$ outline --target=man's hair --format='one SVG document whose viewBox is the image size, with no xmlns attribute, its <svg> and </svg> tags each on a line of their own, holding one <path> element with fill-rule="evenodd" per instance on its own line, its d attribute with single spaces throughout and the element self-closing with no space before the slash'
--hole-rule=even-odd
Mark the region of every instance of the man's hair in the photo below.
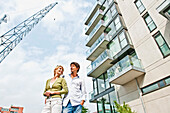
<svg viewBox="0 0 170 113">
<path fill-rule="evenodd" d="M 56 73 L 56 70 L 60 67 L 61 67 L 64 73 L 64 69 L 63 66 L 59 65 L 57 65 L 54 70 L 54 77 Z"/>
<path fill-rule="evenodd" d="M 77 62 L 73 62 L 69 65 L 71 66 L 73 63 L 76 67 L 77 69 L 78 67 L 77 74 L 79 72 L 80 66 Z"/>
</svg>

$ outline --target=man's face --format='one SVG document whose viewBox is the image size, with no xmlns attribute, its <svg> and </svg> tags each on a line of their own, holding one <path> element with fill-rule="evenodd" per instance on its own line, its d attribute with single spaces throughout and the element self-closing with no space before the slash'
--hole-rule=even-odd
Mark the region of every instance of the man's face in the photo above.
<svg viewBox="0 0 170 113">
<path fill-rule="evenodd" d="M 71 72 L 74 73 L 72 72 L 77 72 L 78 68 L 73 64 L 71 64 L 70 68 L 71 66 Z"/>
</svg>

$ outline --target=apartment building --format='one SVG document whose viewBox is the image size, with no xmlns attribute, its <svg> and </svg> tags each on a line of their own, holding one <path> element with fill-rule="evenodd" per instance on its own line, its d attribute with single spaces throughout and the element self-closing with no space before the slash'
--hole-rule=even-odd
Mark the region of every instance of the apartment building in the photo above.
<svg viewBox="0 0 170 113">
<path fill-rule="evenodd" d="M 23 113 L 23 107 L 21 107 L 11 106 L 10 108 L 4 107 L 0 107 L 0 113 Z"/>
<path fill-rule="evenodd" d="M 169 113 L 170 99 L 170 86 L 169 88 L 170 80 L 170 0 L 96 0 L 96 2 L 85 20 L 85 33 L 87 36 L 86 41 L 86 45 L 88 49 L 86 53 L 87 55 L 87 60 L 91 61 L 91 63 L 87 68 L 87 76 L 93 78 L 93 91 L 90 92 L 90 102 L 96 103 L 98 113 L 116 113 L 114 105 L 114 100 L 121 104 L 124 102 L 129 105 L 132 109 L 138 113 Z"/>
</svg>

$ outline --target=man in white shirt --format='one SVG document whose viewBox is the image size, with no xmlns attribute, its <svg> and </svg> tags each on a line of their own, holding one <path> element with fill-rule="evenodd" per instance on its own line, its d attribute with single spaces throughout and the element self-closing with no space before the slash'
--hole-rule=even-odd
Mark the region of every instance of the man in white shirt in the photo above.
<svg viewBox="0 0 170 113">
<path fill-rule="evenodd" d="M 81 113 L 82 111 L 82 107 L 86 99 L 86 94 L 87 96 L 86 92 L 84 80 L 80 78 L 79 77 L 77 73 L 79 72 L 80 66 L 77 62 L 73 62 L 70 64 L 71 70 L 71 74 L 70 74 L 67 76 L 65 76 L 65 79 L 67 83 L 68 88 L 68 92 L 69 91 L 67 95 L 66 94 L 63 100 L 63 113 Z"/>
</svg>

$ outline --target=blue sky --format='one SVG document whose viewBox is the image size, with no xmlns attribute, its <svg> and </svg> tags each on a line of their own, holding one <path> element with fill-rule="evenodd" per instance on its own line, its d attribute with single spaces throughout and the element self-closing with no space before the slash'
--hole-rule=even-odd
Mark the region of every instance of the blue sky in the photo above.
<svg viewBox="0 0 170 113">
<path fill-rule="evenodd" d="M 79 75 L 86 80 L 87 92 L 91 91 L 92 87 L 91 78 L 87 78 L 86 69 L 90 62 L 86 61 L 86 56 L 85 52 L 87 49 L 85 46 L 85 39 L 86 37 L 83 32 L 85 19 L 88 14 L 93 6 L 95 0 L 58 0 L 58 4 L 42 19 L 40 23 L 36 25 L 33 29 L 17 46 L 5 59 L 0 65 L 0 106 L 10 107 L 11 104 L 17 106 L 24 106 L 24 113 L 40 113 L 44 105 L 44 98 L 42 95 L 45 85 L 46 80 L 53 77 L 53 70 L 55 66 L 59 64 L 64 66 L 65 70 L 64 74 L 66 75 L 70 73 L 70 69 L 69 64 L 73 61 L 79 62 L 81 66 L 80 70 Z M 9 30 L 38 11 L 51 3 L 57 2 L 55 0 L 0 0 L 0 19 L 5 13 L 10 17 L 8 23 L 4 23 L 0 24 L 0 35 L 2 35 Z M 85 106 L 89 108 L 92 111 L 96 111 L 95 106 L 87 102 L 86 102 Z"/>
</svg>

